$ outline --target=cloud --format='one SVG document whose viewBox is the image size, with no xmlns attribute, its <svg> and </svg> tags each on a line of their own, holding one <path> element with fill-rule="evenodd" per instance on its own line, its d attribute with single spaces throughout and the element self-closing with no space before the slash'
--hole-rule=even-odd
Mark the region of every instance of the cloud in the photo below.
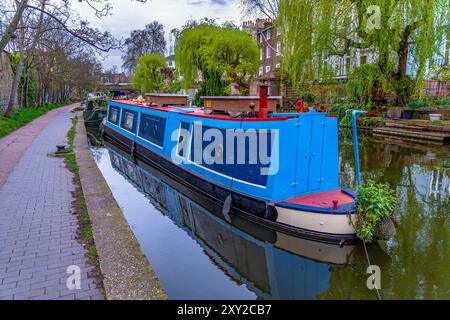
<svg viewBox="0 0 450 320">
<path fill-rule="evenodd" d="M 187 0 L 187 3 L 190 5 L 204 5 L 208 4 L 224 6 L 228 5 L 228 2 L 230 1 L 224 0 Z"/>
<path fill-rule="evenodd" d="M 74 1 L 73 6 L 80 14 L 82 18 L 89 21 L 93 27 L 96 27 L 103 31 L 109 31 L 118 39 L 127 38 L 132 30 L 139 29 L 143 29 L 147 23 L 157 20 L 165 26 L 166 40 L 169 45 L 170 39 L 170 30 L 174 28 L 181 28 L 187 20 L 192 19 L 197 20 L 207 17 L 216 19 L 220 22 L 229 21 L 235 21 L 238 25 L 242 17 L 238 4 L 238 0 L 154 0 L 143 3 L 135 1 L 125 0 L 108 0 L 113 6 L 112 15 L 104 17 L 100 19 L 94 15 L 93 10 L 83 2 L 79 3 Z M 102 61 L 104 67 L 109 68 L 114 65 L 121 66 L 121 52 L 117 50 L 109 53 Z"/>
</svg>

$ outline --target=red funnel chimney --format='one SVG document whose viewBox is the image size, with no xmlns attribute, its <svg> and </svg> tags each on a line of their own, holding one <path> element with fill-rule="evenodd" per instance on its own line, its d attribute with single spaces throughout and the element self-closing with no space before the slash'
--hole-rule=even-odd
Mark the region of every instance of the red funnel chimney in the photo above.
<svg viewBox="0 0 450 320">
<path fill-rule="evenodd" d="M 260 84 L 260 88 L 259 107 L 259 118 L 267 118 L 268 114 L 268 91 L 269 85 L 267 84 Z"/>
</svg>

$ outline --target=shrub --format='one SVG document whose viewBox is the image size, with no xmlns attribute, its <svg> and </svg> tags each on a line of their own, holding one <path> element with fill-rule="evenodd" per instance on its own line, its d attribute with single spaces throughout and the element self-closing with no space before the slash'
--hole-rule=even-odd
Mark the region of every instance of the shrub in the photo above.
<svg viewBox="0 0 450 320">
<path fill-rule="evenodd" d="M 392 214 L 395 207 L 397 198 L 395 190 L 390 189 L 388 185 L 377 183 L 369 179 L 364 186 L 358 187 L 357 198 L 356 196 L 357 216 L 356 229 L 358 237 L 366 242 L 372 242 L 373 240 L 374 230 L 377 223 L 381 221 L 382 218 L 390 216 Z"/>
<path fill-rule="evenodd" d="M 346 127 L 351 126 L 352 111 L 356 109 L 356 106 L 344 103 L 342 104 L 335 104 L 331 106 L 330 111 L 329 109 L 330 114 L 335 114 L 337 117 L 339 126 L 343 126 Z"/>
<path fill-rule="evenodd" d="M 433 123 L 431 124 L 436 125 L 445 125 L 447 122 L 443 120 L 435 120 L 431 122 Z"/>
<path fill-rule="evenodd" d="M 428 99 L 416 99 L 418 100 L 411 99 L 408 103 L 409 108 L 413 109 L 424 108 L 429 107 L 430 103 L 426 100 Z"/>
<path fill-rule="evenodd" d="M 364 64 L 354 69 L 349 76 L 349 79 L 347 83 L 347 91 L 349 98 L 358 100 L 363 107 L 369 108 L 372 106 L 372 102 L 384 99 L 384 95 L 388 92 L 388 82 L 378 66 L 375 64 Z"/>
<path fill-rule="evenodd" d="M 415 81 L 409 77 L 404 78 L 406 79 L 397 80 L 393 82 L 392 86 L 397 95 L 397 99 L 399 102 L 401 106 L 406 107 L 408 103 L 406 102 L 409 100 L 413 93 L 415 89 Z"/>
<path fill-rule="evenodd" d="M 443 98 L 439 98 L 431 100 L 430 99 L 430 104 L 433 105 L 443 107 L 450 107 L 450 97 L 441 97 Z"/>
</svg>

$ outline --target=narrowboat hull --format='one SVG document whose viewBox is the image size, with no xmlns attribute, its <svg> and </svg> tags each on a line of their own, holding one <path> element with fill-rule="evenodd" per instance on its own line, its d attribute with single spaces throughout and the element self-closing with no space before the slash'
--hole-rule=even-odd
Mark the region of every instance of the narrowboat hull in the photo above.
<svg viewBox="0 0 450 320">
<path fill-rule="evenodd" d="M 85 123 L 86 127 L 93 128 L 99 128 L 100 125 L 105 116 L 106 112 L 106 110 L 94 110 L 86 111 L 86 109 L 83 113 Z"/>
<path fill-rule="evenodd" d="M 101 131 L 103 139 L 121 149 L 134 158 L 154 168 L 170 179 L 174 180 L 199 195 L 213 201 L 220 206 L 224 205 L 226 199 L 231 195 L 232 212 L 256 223 L 271 227 L 275 230 L 296 236 L 312 238 L 323 242 L 344 244 L 354 242 L 356 238 L 353 226 L 355 219 L 355 212 L 354 203 L 345 210 L 334 211 L 326 210 L 309 210 L 306 206 L 285 205 L 266 201 L 224 186 L 193 171 L 178 165 L 135 140 L 131 139 L 120 132 L 108 126 L 101 124 Z"/>
</svg>

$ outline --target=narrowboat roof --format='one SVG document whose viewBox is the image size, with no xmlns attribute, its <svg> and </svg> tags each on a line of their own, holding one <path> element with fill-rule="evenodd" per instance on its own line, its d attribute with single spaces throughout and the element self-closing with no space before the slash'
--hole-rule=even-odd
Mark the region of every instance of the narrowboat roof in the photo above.
<svg viewBox="0 0 450 320">
<path fill-rule="evenodd" d="M 147 93 L 143 95 L 146 96 L 150 96 L 167 97 L 188 97 L 188 95 L 183 94 L 179 94 L 163 93 Z"/>
<path fill-rule="evenodd" d="M 260 97 L 258 96 L 203 96 L 199 97 L 202 99 L 215 100 L 253 100 L 258 99 L 259 101 Z M 269 96 L 268 99 L 275 100 L 280 100 L 283 98 L 280 96 Z"/>
<path fill-rule="evenodd" d="M 227 114 L 205 113 L 203 108 L 199 107 L 178 106 L 174 105 L 162 106 L 154 106 L 150 105 L 146 102 L 135 102 L 128 100 L 115 100 L 111 99 L 110 101 L 122 104 L 156 110 L 165 112 L 169 112 L 171 111 L 180 113 L 187 116 L 191 116 L 205 118 L 221 120 L 236 121 L 281 121 L 296 118 L 299 116 L 296 114 L 286 114 L 286 116 L 280 116 L 264 118 L 259 118 L 257 117 L 251 118 L 233 117 Z"/>
</svg>

